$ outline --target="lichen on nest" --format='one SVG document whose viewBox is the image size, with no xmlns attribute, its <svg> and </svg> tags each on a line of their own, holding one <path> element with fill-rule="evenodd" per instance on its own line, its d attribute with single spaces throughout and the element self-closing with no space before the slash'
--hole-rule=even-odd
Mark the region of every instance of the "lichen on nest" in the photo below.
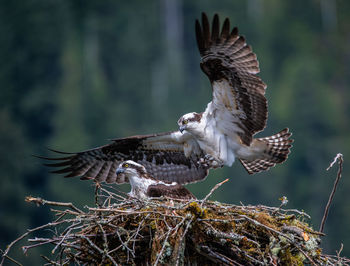
<svg viewBox="0 0 350 266">
<path fill-rule="evenodd" d="M 323 254 L 319 245 L 322 234 L 312 229 L 307 223 L 311 218 L 305 213 L 295 210 L 284 209 L 279 207 L 234 205 L 204 200 L 180 200 L 161 198 L 143 201 L 133 198 L 125 197 L 114 191 L 113 187 L 104 187 L 99 187 L 99 192 L 96 196 L 98 205 L 85 211 L 76 208 L 72 203 L 64 203 L 52 202 L 37 198 L 28 197 L 27 201 L 42 205 L 61 206 L 52 210 L 58 218 L 49 224 L 38 229 L 54 228 L 52 236 L 48 238 L 37 238 L 29 239 L 30 245 L 23 247 L 24 252 L 41 245 L 53 244 L 52 255 L 43 257 L 49 264 L 56 265 L 73 264 L 148 265 L 182 265 L 186 264 L 209 265 L 213 264 L 234 265 L 302 265 L 307 264 L 348 265 L 349 260 L 338 256 L 330 256 Z"/>
</svg>

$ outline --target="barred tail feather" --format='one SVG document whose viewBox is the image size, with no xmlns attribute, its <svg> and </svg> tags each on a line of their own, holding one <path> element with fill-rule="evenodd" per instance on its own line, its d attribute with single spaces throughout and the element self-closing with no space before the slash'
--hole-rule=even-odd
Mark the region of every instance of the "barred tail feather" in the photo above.
<svg viewBox="0 0 350 266">
<path fill-rule="evenodd" d="M 258 145 L 262 144 L 265 148 L 262 153 L 260 157 L 252 160 L 244 159 L 240 159 L 240 161 L 249 174 L 254 174 L 268 169 L 276 165 L 276 164 L 284 162 L 287 159 L 290 152 L 291 144 L 294 141 L 291 139 L 289 139 L 292 134 L 290 133 L 288 127 L 280 132 L 274 135 L 268 137 L 255 139 L 254 142 Z"/>
</svg>

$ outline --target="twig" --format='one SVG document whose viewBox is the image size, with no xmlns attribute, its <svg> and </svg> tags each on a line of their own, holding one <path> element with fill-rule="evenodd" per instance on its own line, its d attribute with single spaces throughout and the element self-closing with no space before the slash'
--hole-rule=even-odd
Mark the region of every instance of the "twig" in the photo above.
<svg viewBox="0 0 350 266">
<path fill-rule="evenodd" d="M 73 228 L 82 222 L 79 221 L 78 222 L 71 225 L 66 229 L 64 234 L 62 238 L 59 242 L 54 248 L 51 252 L 53 254 L 54 254 L 56 250 L 60 245 L 61 247 L 61 245 L 72 230 L 76 228 Z"/>
<path fill-rule="evenodd" d="M 284 237 L 292 243 L 293 243 L 293 240 L 287 235 L 272 228 L 268 226 L 261 223 L 260 222 L 245 215 L 238 215 L 243 218 L 244 218 L 254 224 L 264 228 L 270 231 L 276 233 L 274 234 L 280 235 Z"/>
<path fill-rule="evenodd" d="M 106 253 L 102 250 L 92 242 L 89 238 L 84 235 L 80 235 L 78 236 L 86 240 L 90 246 L 94 248 L 96 250 L 102 255 L 103 255 Z M 112 257 L 108 254 L 106 254 L 106 255 L 113 265 L 118 265 Z M 103 263 L 103 262 L 104 261 L 100 262 Z"/>
<path fill-rule="evenodd" d="M 211 260 L 211 261 L 225 265 L 239 266 L 243 266 L 243 265 L 230 259 L 223 255 L 213 251 L 207 246 L 205 245 L 197 245 L 196 248 L 197 252 Z"/>
<path fill-rule="evenodd" d="M 56 242 L 56 239 L 48 239 L 45 241 L 41 241 L 38 243 L 26 246 L 23 246 L 22 249 L 24 254 L 26 254 L 29 249 L 37 247 L 43 245 L 50 243 L 52 243 Z M 34 242 L 32 241 L 34 240 L 30 241 L 28 242 Z"/>
<path fill-rule="evenodd" d="M 5 257 L 9 260 L 11 261 L 17 265 L 23 266 L 21 263 L 7 255 L 4 255 L 4 257 Z M 0 250 L 1 253 L 4 253 L 2 252 L 4 251 Z"/>
<path fill-rule="evenodd" d="M 51 260 L 47 257 L 43 255 L 40 255 L 43 259 L 52 265 L 55 265 L 60 266 L 60 264 L 56 262 Z"/>
<path fill-rule="evenodd" d="M 336 191 L 337 187 L 338 184 L 341 177 L 343 166 L 343 155 L 340 153 L 338 153 L 331 164 L 329 166 L 327 169 L 327 171 L 338 161 L 339 166 L 338 170 L 337 177 L 334 183 L 333 188 L 329 197 L 327 204 L 325 208 L 324 214 L 322 219 L 319 231 L 322 232 L 323 232 L 324 228 L 324 225 L 328 215 L 329 209 Z"/>
<path fill-rule="evenodd" d="M 32 196 L 27 196 L 25 199 L 26 202 L 33 202 L 37 204 L 38 205 L 45 205 L 45 204 L 53 206 L 68 207 L 81 214 L 85 213 L 76 207 L 71 203 L 66 203 L 60 202 L 48 201 L 40 198 L 30 197 Z"/>
<path fill-rule="evenodd" d="M 97 181 L 95 181 L 95 188 L 94 192 L 95 198 L 95 205 L 99 207 L 100 207 L 99 198 L 100 194 L 99 191 L 101 187 L 100 183 Z"/>
<path fill-rule="evenodd" d="M 222 185 L 228 181 L 229 181 L 228 177 L 227 179 L 215 185 L 205 197 L 202 201 L 201 205 L 200 206 L 202 209 L 204 202 L 205 204 L 205 202 L 212 194 L 212 193 Z"/>
<path fill-rule="evenodd" d="M 129 242 L 128 240 L 125 242 L 124 243 L 120 235 L 119 230 L 123 229 L 120 226 L 116 231 L 116 233 L 122 246 L 129 252 L 130 252 L 133 258 L 135 258 L 135 254 L 134 254 L 133 250 L 131 250 L 128 246 L 128 242 Z M 127 235 L 129 238 L 129 235 L 127 231 Z M 129 258 L 129 255 L 128 256 Z"/>
<path fill-rule="evenodd" d="M 229 233 L 222 232 L 217 230 L 211 225 L 207 223 L 204 223 L 208 226 L 207 231 L 208 229 L 207 233 L 220 239 L 230 239 L 234 241 L 242 241 L 242 239 L 253 244 L 258 247 L 260 247 L 260 244 L 259 244 L 253 240 L 250 239 L 245 236 L 243 236 L 233 232 Z"/>
<path fill-rule="evenodd" d="M 341 243 L 341 247 L 340 247 L 339 251 L 336 251 L 338 260 L 340 259 L 340 255 L 343 249 L 343 243 Z"/>
<path fill-rule="evenodd" d="M 9 251 L 12 247 L 15 244 L 19 241 L 26 237 L 28 235 L 33 232 L 47 227 L 56 226 L 56 225 L 64 223 L 68 221 L 69 220 L 65 220 L 61 221 L 53 223 L 49 223 L 32 229 L 26 230 L 28 231 L 21 236 L 16 239 L 8 245 L 2 256 L 2 259 L 0 265 L 2 265 L 6 257 L 7 259 L 7 255 Z"/>
<path fill-rule="evenodd" d="M 287 235 L 274 229 L 259 222 L 258 221 L 251 218 L 245 215 L 241 215 L 239 216 L 243 217 L 248 220 L 255 224 L 273 232 L 284 237 L 285 238 L 292 244 L 301 252 L 302 252 L 305 257 L 309 260 L 312 265 L 316 265 L 316 264 L 304 250 L 294 241 Z"/>
<path fill-rule="evenodd" d="M 104 250 L 103 248 L 104 253 L 102 257 L 101 263 L 103 263 L 107 254 L 110 252 L 108 252 L 109 250 L 108 243 L 106 233 L 101 224 L 102 223 L 99 223 L 95 221 L 100 230 L 101 230 L 103 242 L 103 246 Z"/>
<path fill-rule="evenodd" d="M 158 265 L 159 261 L 163 255 L 164 250 L 167 243 L 167 241 L 171 233 L 171 230 L 169 230 L 166 234 L 166 236 L 163 242 L 163 244 L 161 249 L 158 255 L 154 264 L 152 265 L 156 266 Z"/>
</svg>

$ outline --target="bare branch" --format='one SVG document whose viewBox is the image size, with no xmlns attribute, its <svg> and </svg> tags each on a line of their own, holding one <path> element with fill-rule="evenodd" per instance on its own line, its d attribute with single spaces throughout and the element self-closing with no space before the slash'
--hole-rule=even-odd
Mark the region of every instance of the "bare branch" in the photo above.
<svg viewBox="0 0 350 266">
<path fill-rule="evenodd" d="M 215 185 L 205 197 L 202 201 L 201 205 L 201 209 L 203 205 L 208 198 L 212 195 L 214 191 L 220 187 L 222 185 L 228 181 L 229 181 L 228 177 L 227 179 Z"/>
<path fill-rule="evenodd" d="M 343 167 L 343 155 L 340 153 L 338 153 L 331 164 L 329 166 L 327 169 L 327 171 L 338 161 L 339 166 L 337 176 L 333 186 L 333 188 L 329 197 L 327 204 L 325 208 L 323 217 L 321 223 L 319 231 L 322 232 L 323 232 L 325 223 L 328 215 L 329 209 L 334 197 L 339 181 L 340 181 Z"/>
<path fill-rule="evenodd" d="M 12 247 L 15 244 L 19 241 L 23 239 L 31 233 L 48 227 L 55 226 L 56 226 L 63 223 L 68 222 L 65 220 L 62 221 L 53 223 L 49 223 L 32 229 L 28 229 L 27 232 L 22 235 L 9 244 L 4 252 L 2 256 L 2 260 L 0 264 L 1 265 L 3 265 L 4 259 L 6 258 L 9 251 Z"/>
<path fill-rule="evenodd" d="M 60 202 L 48 201 L 40 198 L 30 197 L 32 196 L 27 196 L 25 199 L 26 202 L 32 202 L 38 205 L 38 206 L 43 205 L 59 206 L 62 207 L 68 207 L 77 212 L 82 214 L 85 213 L 76 207 L 71 203 L 64 203 Z"/>
</svg>

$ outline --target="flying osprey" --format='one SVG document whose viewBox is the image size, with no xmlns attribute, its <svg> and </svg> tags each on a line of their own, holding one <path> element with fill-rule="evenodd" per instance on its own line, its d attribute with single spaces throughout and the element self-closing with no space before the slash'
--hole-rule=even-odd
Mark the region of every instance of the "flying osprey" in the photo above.
<svg viewBox="0 0 350 266">
<path fill-rule="evenodd" d="M 187 113 L 178 120 L 179 130 L 171 132 L 149 135 L 141 135 L 117 139 L 107 145 L 93 149 L 76 153 L 57 152 L 66 155 L 58 158 L 42 158 L 55 161 L 47 166 L 65 167 L 52 173 L 67 173 L 66 177 L 81 176 L 81 179 L 93 179 L 99 182 L 116 183 L 123 183 L 129 181 L 127 177 L 117 175 L 116 171 L 119 164 L 124 161 L 131 160 L 143 165 L 149 174 L 158 180 L 182 184 L 194 182 L 204 179 L 207 175 L 210 168 L 222 167 L 224 165 L 231 166 L 237 157 L 250 174 L 260 172 L 286 160 L 290 151 L 292 140 L 288 140 L 291 135 L 287 128 L 272 136 L 263 138 L 252 138 L 255 134 L 265 128 L 267 117 L 267 101 L 264 95 L 266 86 L 258 76 L 259 70 L 258 61 L 250 46 L 246 45 L 245 37 L 239 36 L 237 28 L 230 31 L 229 19 L 225 19 L 221 32 L 218 14 L 214 16 L 211 31 L 207 15 L 202 13 L 202 26 L 197 19 L 195 26 L 198 47 L 201 57 L 200 66 L 211 82 L 213 98 L 203 113 Z"/>
<path fill-rule="evenodd" d="M 135 162 L 131 160 L 127 160 L 119 165 L 116 171 L 117 177 L 121 179 L 126 178 L 129 180 L 131 187 L 131 191 L 129 194 L 134 197 L 141 199 L 152 197 L 159 197 L 164 196 L 172 198 L 181 199 L 195 199 L 194 195 L 184 187 L 175 182 L 170 182 L 157 180 L 147 173 L 146 168 L 142 165 Z"/>
</svg>

